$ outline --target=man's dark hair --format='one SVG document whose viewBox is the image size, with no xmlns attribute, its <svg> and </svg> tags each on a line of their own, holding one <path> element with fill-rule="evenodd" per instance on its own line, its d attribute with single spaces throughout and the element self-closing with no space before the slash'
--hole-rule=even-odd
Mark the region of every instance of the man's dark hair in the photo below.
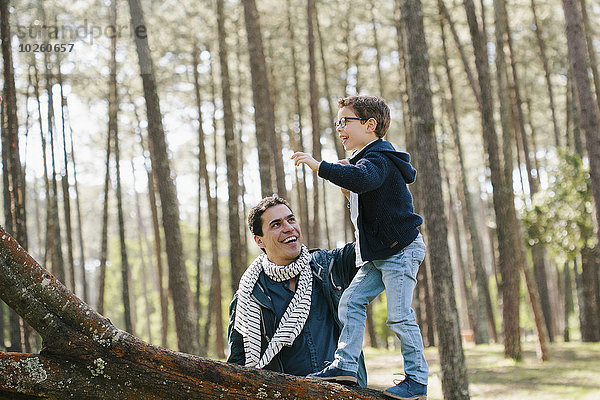
<svg viewBox="0 0 600 400">
<path fill-rule="evenodd" d="M 253 235 L 263 236 L 262 223 L 262 214 L 269 208 L 278 204 L 282 204 L 286 206 L 291 210 L 289 203 L 284 199 L 280 197 L 275 194 L 264 198 L 255 206 L 250 210 L 248 217 L 248 225 L 250 230 Z"/>
<path fill-rule="evenodd" d="M 377 125 L 375 131 L 376 136 L 380 138 L 384 137 L 390 125 L 391 118 L 390 115 L 390 109 L 383 99 L 375 96 L 354 96 L 343 98 L 338 100 L 338 108 L 348 107 L 352 109 L 359 118 L 373 118 L 377 121 Z"/>
</svg>

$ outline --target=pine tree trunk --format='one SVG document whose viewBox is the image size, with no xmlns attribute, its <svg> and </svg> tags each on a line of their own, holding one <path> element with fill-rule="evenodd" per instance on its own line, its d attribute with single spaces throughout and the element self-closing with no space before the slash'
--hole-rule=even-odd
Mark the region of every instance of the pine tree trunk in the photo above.
<svg viewBox="0 0 600 400">
<path fill-rule="evenodd" d="M 438 0 L 438 7 L 440 14 L 447 23 L 450 28 L 454 41 L 458 51 L 466 74 L 471 88 L 477 101 L 477 105 L 480 111 L 482 111 L 483 102 L 480 86 L 477 84 L 465 51 L 460 41 L 459 36 L 452 18 L 445 5 L 444 0 Z M 471 18 L 477 18 L 474 14 Z"/>
<path fill-rule="evenodd" d="M 549 103 L 552 117 L 554 133 L 555 145 L 557 148 L 561 146 L 560 134 L 560 130 L 557 123 L 555 102 L 554 99 L 553 86 L 551 82 L 551 75 L 548 58 L 546 54 L 546 45 L 543 36 L 543 27 L 538 18 L 535 0 L 531 0 L 531 7 L 535 29 L 536 40 L 540 51 L 539 53 L 542 63 L 548 94 Z"/>
<path fill-rule="evenodd" d="M 81 283 L 83 290 L 83 300 L 87 302 L 91 301 L 89 295 L 87 278 L 87 274 L 85 268 L 85 264 L 86 260 L 84 243 L 83 238 L 83 227 L 81 215 L 81 207 L 77 176 L 77 165 L 75 157 L 73 141 L 73 132 L 70 128 L 70 142 L 71 146 L 70 150 L 71 160 L 73 167 L 73 179 L 74 181 L 73 186 L 75 191 L 76 201 L 76 209 L 77 217 L 79 253 L 79 263 L 80 269 Z M 65 97 L 65 108 L 68 108 L 68 105 Z"/>
<path fill-rule="evenodd" d="M 446 174 L 446 185 L 448 192 L 448 202 L 447 211 L 449 215 L 449 226 L 455 243 L 456 259 L 459 285 L 463 307 L 467 317 L 468 328 L 473 331 L 474 337 L 478 337 L 478 327 L 471 287 L 467 282 L 471 282 L 468 275 L 468 268 L 466 267 L 461 248 L 461 234 L 458 222 L 454 208 L 454 202 L 452 194 L 452 187 Z"/>
<path fill-rule="evenodd" d="M 238 286 L 239 280 L 246 266 L 242 264 L 241 249 L 239 202 L 240 195 L 239 190 L 239 172 L 237 144 L 234 135 L 234 118 L 233 114 L 226 41 L 225 20 L 223 8 L 223 0 L 217 0 L 217 14 L 218 36 L 219 55 L 221 76 L 222 99 L 224 111 L 224 119 L 227 173 L 228 191 L 228 209 L 229 223 L 231 287 L 232 293 L 236 291 Z M 280 156 L 276 155 L 275 158 L 282 160 Z"/>
<path fill-rule="evenodd" d="M 476 287 L 476 319 L 475 344 L 489 343 L 488 321 L 490 326 L 496 326 L 493 312 L 488 315 L 487 310 L 487 302 L 491 305 L 491 301 L 488 284 L 488 277 L 482 261 L 481 244 L 478 233 L 476 220 L 470 192 L 467 184 L 468 180 L 464 159 L 463 151 L 459 133 L 458 115 L 455 98 L 454 80 L 450 68 L 446 42 L 445 25 L 440 18 L 440 30 L 442 34 L 442 43 L 444 58 L 444 64 L 449 92 L 451 130 L 459 164 L 459 177 L 461 185 L 460 196 L 461 203 L 465 205 L 462 213 L 464 226 L 468 230 L 467 245 L 475 273 Z"/>
<path fill-rule="evenodd" d="M 164 348 L 167 346 L 169 322 L 168 313 L 169 315 L 169 298 L 167 290 L 164 286 L 164 272 L 162 254 L 162 248 L 156 196 L 157 188 L 155 182 L 155 174 L 150 161 L 146 159 L 146 166 L 148 181 L 148 191 L 149 201 L 152 217 L 152 222 L 154 238 L 154 251 L 157 264 L 156 277 L 159 292 L 161 313 L 161 344 Z M 141 137 L 141 143 L 144 143 L 143 137 Z"/>
<path fill-rule="evenodd" d="M 423 24 L 423 14 L 419 0 L 403 0 L 402 5 L 402 15 L 405 25 L 408 46 L 409 74 L 409 93 L 412 125 L 417 139 L 417 166 L 423 181 L 428 183 L 428 194 L 424 199 L 424 213 L 427 217 L 428 244 L 434 291 L 434 310 L 436 317 L 444 399 L 469 399 L 467 372 L 458 323 L 458 319 L 447 238 L 448 230 L 445 216 L 438 153 L 436 145 L 432 100 L 428 71 L 429 67 L 428 52 Z"/>
<path fill-rule="evenodd" d="M 582 302 L 580 302 L 580 312 L 582 316 L 581 337 L 583 342 L 600 342 L 600 311 L 598 307 L 596 288 L 598 283 L 598 275 L 597 271 L 598 261 L 597 249 L 593 249 L 586 246 L 581 252 L 582 260 L 582 272 L 581 276 L 582 288 Z"/>
<path fill-rule="evenodd" d="M 142 288 L 142 294 L 145 308 L 144 312 L 146 333 L 148 337 L 148 342 L 152 344 L 151 320 L 152 308 L 150 304 L 148 289 L 147 280 L 150 275 L 146 263 L 146 258 L 144 255 L 145 248 L 144 243 L 146 235 L 146 231 L 141 212 L 141 205 L 139 193 L 136 189 L 136 172 L 134 163 L 132 158 L 131 163 L 133 186 L 135 197 L 135 203 L 137 227 L 137 237 L 138 241 L 140 262 L 141 266 L 139 275 L 140 277 Z"/>
<path fill-rule="evenodd" d="M 112 137 L 109 130 L 107 134 L 105 170 L 104 189 L 103 204 L 102 223 L 100 254 L 100 261 L 98 283 L 98 296 L 96 306 L 100 314 L 104 314 L 104 301 L 105 293 L 106 271 L 108 251 L 108 207 L 110 183 L 110 161 Z"/>
<path fill-rule="evenodd" d="M 148 241 L 144 240 L 146 244 L 149 263 L 153 278 L 154 287 L 159 291 L 159 295 L 161 314 L 161 346 L 167 347 L 168 325 L 168 297 L 164 288 L 163 281 L 163 274 L 162 251 L 160 235 L 160 229 L 155 195 L 156 189 L 154 182 L 154 175 L 151 167 L 151 163 L 147 156 L 145 141 L 146 141 L 142 133 L 141 120 L 137 108 L 128 90 L 129 102 L 133 105 L 133 109 L 137 124 L 137 130 L 139 134 L 139 140 L 144 158 L 145 169 L 147 174 L 148 199 L 151 212 L 151 216 L 154 238 L 154 254 L 157 265 L 155 269 L 153 263 L 152 251 Z"/>
<path fill-rule="evenodd" d="M 580 7 L 583 26 L 587 48 L 587 54 L 589 58 L 590 68 L 592 72 L 592 76 L 594 84 L 595 91 L 597 102 L 600 98 L 600 75 L 598 69 L 597 55 L 597 51 L 595 45 L 594 46 L 593 31 L 589 19 L 585 0 L 579 0 Z M 596 104 L 600 106 L 600 102 Z"/>
<path fill-rule="evenodd" d="M 45 137 L 43 132 L 42 113 L 41 109 L 40 88 L 39 78 L 36 60 L 32 57 L 31 62 L 34 70 L 33 79 L 33 85 L 37 108 L 37 113 L 39 125 L 42 153 L 42 158 L 44 174 L 43 176 L 44 184 L 44 191 L 46 202 L 46 227 L 44 241 L 40 236 L 40 247 L 44 252 L 43 261 L 46 262 L 48 257 L 49 245 L 49 223 L 48 225 L 49 217 L 48 211 L 49 197 L 49 186 L 47 168 L 47 163 L 46 144 Z"/>
<path fill-rule="evenodd" d="M 565 262 L 564 267 L 564 317 L 564 323 L 563 338 L 564 342 L 569 342 L 570 338 L 569 317 L 574 308 L 573 303 L 573 292 L 571 274 L 569 262 Z"/>
<path fill-rule="evenodd" d="M 475 8 L 472 0 L 464 0 L 471 37 L 473 44 L 481 98 L 482 128 L 484 143 L 488 157 L 493 189 L 493 201 L 498 229 L 499 255 L 500 269 L 502 276 L 503 321 L 505 352 L 505 356 L 516 359 L 521 359 L 520 329 L 519 322 L 519 287 L 518 260 L 515 256 L 513 237 L 514 233 L 511 215 L 515 213 L 511 197 L 512 189 L 505 181 L 499 155 L 498 140 L 494 123 L 494 111 L 487 51 L 480 31 L 475 12 Z"/>
<path fill-rule="evenodd" d="M 203 121 L 201 108 L 202 100 L 200 94 L 199 71 L 198 73 L 199 61 L 199 50 L 197 41 L 194 39 L 192 50 L 192 66 L 194 83 L 194 87 L 196 98 L 196 106 L 198 114 L 199 136 L 198 159 L 198 204 L 197 213 L 196 256 L 196 282 L 195 303 L 198 316 L 196 323 L 197 330 L 199 334 L 199 354 L 203 356 L 207 354 L 206 349 L 203 344 L 202 336 L 201 323 L 203 319 L 203 310 L 201 306 L 200 300 L 202 293 L 202 256 L 203 256 L 201 248 L 202 238 L 202 196 L 203 184 L 208 181 L 206 169 L 203 170 L 203 156 L 205 159 L 204 148 L 204 136 L 202 123 Z M 211 195 L 207 189 L 206 196 L 207 200 Z"/>
<path fill-rule="evenodd" d="M 56 175 L 57 175 L 54 144 L 55 120 L 53 86 L 53 73 L 49 53 L 44 52 L 46 92 L 48 96 L 47 119 L 47 131 L 49 136 L 50 146 L 50 158 L 52 167 L 50 183 L 49 212 L 51 239 L 50 243 L 53 263 L 56 267 L 58 278 L 61 282 L 66 282 L 67 277 L 64 267 L 64 259 L 63 255 L 59 213 L 58 202 L 58 191 Z M 42 4 L 40 6 L 42 15 L 42 19 L 45 23 L 45 17 Z"/>
<path fill-rule="evenodd" d="M 408 79 L 407 75 L 406 66 L 405 36 L 402 27 L 400 9 L 400 0 L 395 0 L 394 22 L 396 34 L 397 48 L 399 55 L 398 71 L 400 84 L 400 95 L 402 107 L 402 126 L 404 129 L 404 133 L 405 141 L 408 142 L 408 138 L 411 134 L 410 113 L 408 107 L 408 100 L 407 83 Z"/>
<path fill-rule="evenodd" d="M 125 330 L 130 333 L 134 334 L 133 312 L 131 300 L 130 275 L 130 270 L 129 261 L 126 244 L 125 229 L 125 222 L 123 208 L 122 191 L 120 165 L 120 155 L 118 131 L 115 124 L 113 133 L 114 137 L 114 147 L 116 171 L 116 186 L 117 212 L 119 228 L 119 235 L 121 262 L 122 297 L 124 309 L 124 316 Z"/>
<path fill-rule="evenodd" d="M 530 194 L 537 192 L 539 185 L 539 171 L 535 170 L 536 174 L 535 178 L 532 173 L 534 171 L 535 157 L 535 153 L 531 154 L 527 132 L 525 128 L 525 117 L 523 109 L 523 101 L 521 95 L 521 87 L 516 64 L 516 58 L 512 43 L 512 37 L 507 16 L 506 5 L 505 0 L 500 0 L 499 5 L 502 9 L 501 11 L 502 15 L 505 35 L 509 61 L 512 74 L 512 81 L 510 82 L 514 99 L 513 105 L 516 110 L 517 123 L 518 131 L 518 135 L 521 140 L 526 168 Z M 534 159 L 532 163 L 531 155 Z"/>
<path fill-rule="evenodd" d="M 318 37 L 320 54 L 321 64 L 322 64 L 324 96 L 327 100 L 328 111 L 329 119 L 328 123 L 332 124 L 336 117 L 336 108 L 332 105 L 331 98 L 332 98 L 328 74 L 329 70 L 326 57 L 325 56 L 325 45 L 319 20 L 318 8 L 315 16 L 316 29 Z M 335 129 L 333 129 L 333 125 L 331 125 L 332 138 L 338 159 L 342 159 L 345 158 L 345 151 Z"/>
<path fill-rule="evenodd" d="M 222 321 L 222 310 L 221 303 L 222 299 L 221 276 L 221 269 L 218 259 L 219 255 L 218 238 L 218 224 L 219 206 L 217 194 L 218 192 L 218 177 L 219 153 L 217 137 L 217 126 L 216 107 L 213 107 L 212 119 L 213 131 L 213 136 L 214 172 L 214 194 L 212 206 L 213 211 L 211 215 L 209 207 L 209 224 L 215 229 L 211 231 L 212 247 L 212 261 L 211 276 L 208 307 L 209 311 L 205 325 L 204 347 L 208 348 L 211 327 L 214 325 L 214 338 L 216 354 L 224 358 L 224 339 Z M 216 79 L 214 72 L 213 58 L 211 52 L 210 74 L 211 78 L 211 102 L 216 105 L 217 92 L 215 83 Z"/>
<path fill-rule="evenodd" d="M 27 237 L 25 203 L 25 181 L 19 153 L 19 146 L 16 91 L 13 67 L 9 18 L 9 0 L 0 0 L 0 37 L 2 42 L 3 70 L 4 89 L 3 93 L 4 103 L 0 104 L 2 120 L 1 140 L 2 150 L 2 162 L 5 224 L 8 232 L 12 233 L 19 242 L 23 243 L 23 247 L 27 248 Z M 20 317 L 15 313 L 9 310 L 9 336 L 11 343 L 8 351 L 21 351 L 24 344 L 21 338 L 22 331 Z M 4 338 L 1 339 L 0 346 L 4 347 Z M 4 329 L 3 321 L 0 328 Z"/>
<path fill-rule="evenodd" d="M 315 42 L 313 24 L 315 19 L 316 11 L 315 0 L 307 0 L 307 11 L 309 70 L 309 91 L 312 132 L 312 156 L 320 160 L 321 158 L 320 129 L 320 123 L 318 103 L 319 103 L 319 92 L 316 74 Z M 311 235 L 312 241 L 308 247 L 319 247 L 321 241 L 320 228 L 319 193 L 318 176 L 317 172 L 313 172 L 313 211 L 311 227 Z"/>
<path fill-rule="evenodd" d="M 111 39 L 111 57 L 109 66 L 110 70 L 109 77 L 108 134 L 113 137 L 116 174 L 116 190 L 117 212 L 118 219 L 121 262 L 122 297 L 124 310 L 124 320 L 125 330 L 134 335 L 130 298 L 130 289 L 129 285 L 130 277 L 130 271 L 126 245 L 125 240 L 125 224 L 123 211 L 122 192 L 120 170 L 120 146 L 118 132 L 118 122 L 119 96 L 117 86 L 117 68 L 116 55 L 117 35 L 113 35 Z M 116 27 L 117 15 L 117 2 L 112 0 L 110 10 L 111 20 L 111 24 Z"/>
<path fill-rule="evenodd" d="M 76 292 L 76 279 L 73 246 L 72 229 L 71 210 L 69 186 L 69 178 L 68 159 L 66 139 L 66 120 L 65 116 L 66 98 L 64 95 L 62 77 L 62 73 L 60 67 L 60 62 L 58 62 L 58 82 L 60 90 L 61 104 L 61 121 L 64 165 L 64 174 L 61 178 L 61 184 L 63 199 L 63 207 L 64 213 L 67 248 L 67 265 L 69 272 L 69 283 L 70 289 L 74 292 Z"/>
<path fill-rule="evenodd" d="M 531 252 L 533 261 L 533 270 L 535 279 L 539 294 L 541 309 L 544 319 L 549 341 L 554 343 L 554 334 L 555 330 L 554 323 L 554 313 L 551 306 L 548 284 L 546 257 L 546 251 L 545 246 L 541 243 L 537 243 L 531 248 Z"/>
<path fill-rule="evenodd" d="M 508 28 L 505 4 L 504 0 L 494 0 L 494 7 L 496 26 L 496 58 L 499 96 L 500 100 L 504 164 L 504 176 L 507 188 L 512 188 L 513 160 L 513 147 L 514 134 L 523 137 L 524 133 L 524 125 L 521 108 L 519 92 L 517 88 L 516 76 L 513 71 L 514 84 L 511 92 L 509 86 L 508 68 L 505 51 L 510 51 L 510 38 Z M 548 355 L 546 344 L 546 330 L 540 304 L 538 288 L 525 260 L 524 251 L 519 226 L 514 208 L 514 195 L 512 191 L 507 191 L 507 199 L 512 206 L 509 210 L 509 222 L 512 227 L 513 250 L 516 254 L 517 264 L 521 266 L 526 282 L 530 303 L 533 311 L 538 339 L 538 357 L 542 360 L 548 360 Z M 526 161 L 530 191 L 536 191 L 537 187 L 530 174 L 530 162 Z M 528 147 L 523 139 L 525 159 L 528 160 Z M 513 99 L 508 95 L 509 91 L 513 95 Z M 519 123 L 514 124 L 516 117 Z M 520 143 L 517 137 L 516 144 Z"/>
<path fill-rule="evenodd" d="M 134 28 L 137 33 L 143 27 L 144 34 L 134 34 L 146 102 L 149 134 L 153 168 L 156 172 L 159 193 L 161 199 L 163 223 L 165 234 L 167 256 L 169 268 L 169 287 L 173 300 L 178 346 L 180 350 L 189 353 L 198 353 L 197 334 L 195 327 L 196 313 L 191 296 L 189 282 L 185 267 L 180 225 L 179 208 L 175 184 L 171 176 L 166 144 L 153 66 L 142 8 L 139 0 L 129 0 L 130 11 Z"/>
<path fill-rule="evenodd" d="M 245 116 L 244 115 L 244 104 L 242 99 L 242 95 L 244 91 L 244 77 L 242 71 L 242 54 L 243 48 L 241 42 L 241 35 L 238 30 L 236 37 L 236 45 L 235 49 L 236 59 L 237 87 L 238 87 L 237 96 L 237 117 L 238 129 L 236 133 L 236 140 L 240 143 L 238 155 L 238 159 L 241 160 L 239 172 L 241 199 L 241 221 L 240 225 L 242 241 L 241 252 L 241 256 L 242 264 L 246 264 L 248 259 L 248 235 L 249 231 L 246 227 L 246 217 L 247 213 L 245 197 L 247 194 L 244 178 L 245 174 L 245 167 L 244 160 L 246 160 L 246 151 L 244 147 L 244 143 L 242 139 Z M 243 18 L 239 14 L 235 26 L 239 28 Z"/>
<path fill-rule="evenodd" d="M 296 45 L 290 0 L 287 0 L 286 7 L 291 54 L 292 67 L 294 84 L 293 98 L 295 99 L 295 114 L 298 120 L 298 129 L 291 134 L 291 142 L 295 150 L 303 152 L 305 151 L 303 136 L 302 107 L 300 97 L 297 56 L 295 47 Z M 306 168 L 295 168 L 298 193 L 298 208 L 300 211 L 300 220 L 303 234 L 308 244 L 312 242 L 309 226 L 309 217 L 308 194 L 306 183 Z"/>
<path fill-rule="evenodd" d="M 275 132 L 274 109 L 272 104 L 260 26 L 258 11 L 254 0 L 243 0 L 244 11 L 250 61 L 251 76 L 255 114 L 256 135 L 259 163 L 259 170 L 261 182 L 261 196 L 265 197 L 273 194 L 272 171 L 273 157 L 281 158 L 280 154 L 272 154 L 272 145 Z M 285 196 L 285 194 L 278 185 L 279 195 Z"/>
<path fill-rule="evenodd" d="M 373 48 L 375 49 L 377 78 L 378 87 L 379 93 L 379 97 L 386 99 L 386 94 L 385 87 L 383 77 L 383 72 L 381 66 L 381 50 L 380 48 L 377 27 L 374 10 L 375 10 L 375 5 L 373 0 L 369 0 L 369 1 L 366 7 L 369 11 L 369 17 L 371 21 L 373 38 Z"/>
<path fill-rule="evenodd" d="M 581 17 L 579 8 L 576 0 L 563 0 L 563 8 L 565 16 L 569 62 L 577 90 L 577 96 L 581 117 L 581 126 L 584 132 L 586 140 L 586 146 L 590 167 L 591 187 L 595 206 L 596 222 L 600 226 L 600 137 L 599 133 L 600 127 L 598 112 L 598 105 L 593 96 L 590 85 Z M 600 231 L 596 234 L 600 235 Z"/>
</svg>

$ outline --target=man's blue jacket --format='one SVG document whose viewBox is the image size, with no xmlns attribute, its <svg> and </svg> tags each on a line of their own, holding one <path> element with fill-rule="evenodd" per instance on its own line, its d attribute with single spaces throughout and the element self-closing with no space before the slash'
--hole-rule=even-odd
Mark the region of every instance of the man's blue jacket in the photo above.
<svg viewBox="0 0 600 400">
<path fill-rule="evenodd" d="M 310 264 L 313 274 L 312 304 L 310 314 L 303 330 L 294 343 L 296 355 L 292 360 L 290 355 L 286 355 L 285 346 L 264 369 L 302 376 L 321 370 L 327 361 L 332 361 L 341 329 L 341 324 L 338 317 L 338 306 L 343 290 L 347 288 L 356 273 L 354 243 L 350 243 L 342 248 L 331 250 L 311 250 L 312 259 Z M 278 318 L 274 309 L 285 309 L 287 305 L 278 304 L 276 308 L 273 304 L 274 297 L 269 291 L 269 279 L 262 271 L 252 293 L 252 299 L 261 306 L 261 334 L 262 340 L 261 353 L 265 351 L 269 339 L 273 337 L 278 324 Z M 230 304 L 228 336 L 229 352 L 227 362 L 245 365 L 245 357 L 243 339 L 240 333 L 233 329 L 236 313 L 237 293 Z M 358 384 L 366 387 L 367 379 L 363 355 L 361 354 L 359 362 L 358 377 Z"/>
</svg>

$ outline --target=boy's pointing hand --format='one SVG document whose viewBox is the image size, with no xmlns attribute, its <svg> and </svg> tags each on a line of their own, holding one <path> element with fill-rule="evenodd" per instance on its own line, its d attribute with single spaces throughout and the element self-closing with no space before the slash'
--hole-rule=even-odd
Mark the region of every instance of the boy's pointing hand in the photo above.
<svg viewBox="0 0 600 400">
<path fill-rule="evenodd" d="M 291 157 L 295 162 L 295 166 L 299 166 L 301 164 L 305 164 L 315 172 L 319 170 L 320 162 L 315 159 L 309 154 L 302 152 L 295 152 Z"/>
</svg>

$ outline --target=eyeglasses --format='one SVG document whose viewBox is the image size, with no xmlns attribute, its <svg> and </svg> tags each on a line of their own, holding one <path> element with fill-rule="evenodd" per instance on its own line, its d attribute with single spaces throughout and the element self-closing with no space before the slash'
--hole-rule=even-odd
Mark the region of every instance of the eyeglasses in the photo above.
<svg viewBox="0 0 600 400">
<path fill-rule="evenodd" d="M 338 120 L 334 120 L 334 125 L 336 129 L 340 129 L 345 127 L 347 123 L 348 120 L 353 120 L 366 121 L 370 118 L 349 117 L 342 117 L 342 118 Z"/>
</svg>

